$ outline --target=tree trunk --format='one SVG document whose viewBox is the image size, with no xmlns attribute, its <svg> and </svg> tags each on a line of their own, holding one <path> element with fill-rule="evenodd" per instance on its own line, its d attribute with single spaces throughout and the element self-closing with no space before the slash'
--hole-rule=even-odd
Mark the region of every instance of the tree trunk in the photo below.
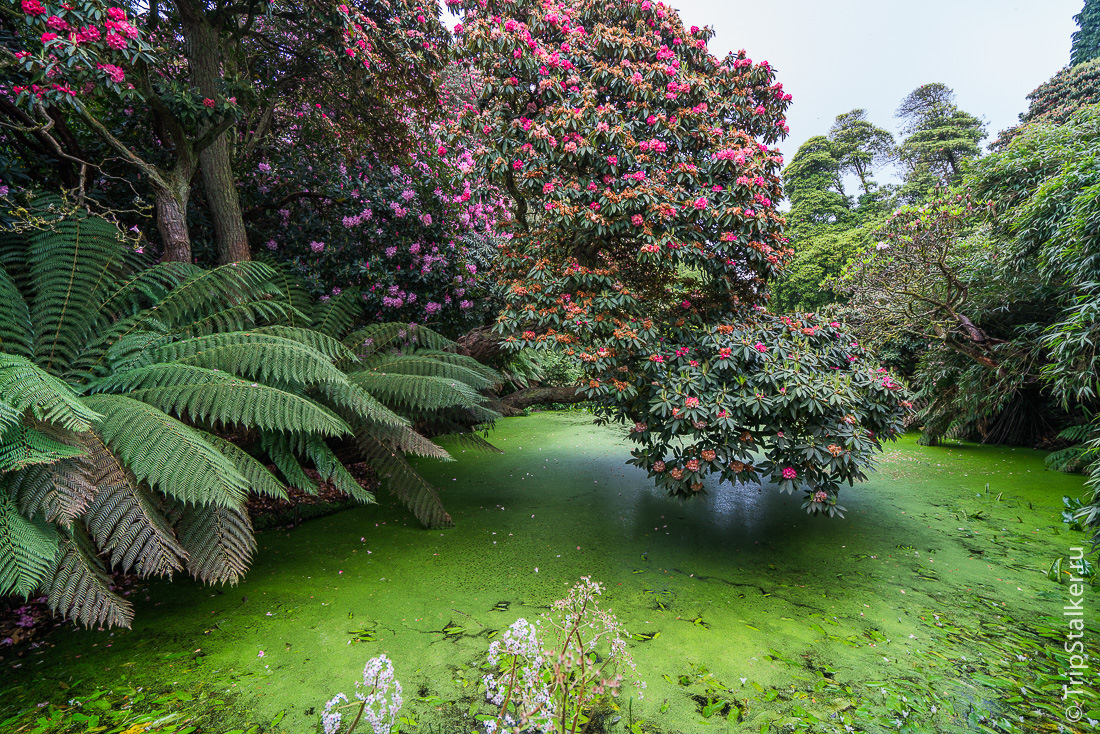
<svg viewBox="0 0 1100 734">
<path fill-rule="evenodd" d="M 210 210 L 215 232 L 215 240 L 220 264 L 251 260 L 250 250 L 231 164 L 227 141 L 227 134 L 223 134 L 212 144 L 200 153 L 200 163 L 208 205 Z"/>
<path fill-rule="evenodd" d="M 161 187 L 155 187 L 156 203 L 156 219 L 164 250 L 162 260 L 168 262 L 182 262 L 189 263 L 193 260 L 186 217 L 186 212 L 189 190 L 189 177 L 187 182 L 173 190 Z"/>
<path fill-rule="evenodd" d="M 250 260 L 250 252 L 229 153 L 228 132 L 219 136 L 208 146 L 198 153 L 207 201 L 214 229 L 216 247 L 220 264 Z M 209 22 L 200 4 L 183 0 L 178 2 L 186 43 L 186 50 L 192 81 L 204 97 L 217 100 L 219 93 L 219 82 L 222 78 L 219 30 Z"/>
<path fill-rule="evenodd" d="M 501 398 L 502 412 L 506 415 L 513 415 L 532 405 L 554 403 L 576 403 L 587 400 L 577 386 L 561 386 L 559 387 L 534 387 L 522 389 Z"/>
</svg>

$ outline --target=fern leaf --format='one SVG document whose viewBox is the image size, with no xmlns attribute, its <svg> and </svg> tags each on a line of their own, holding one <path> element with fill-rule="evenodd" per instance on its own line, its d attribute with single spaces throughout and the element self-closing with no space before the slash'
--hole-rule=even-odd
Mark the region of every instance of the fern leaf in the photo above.
<svg viewBox="0 0 1100 734">
<path fill-rule="evenodd" d="M 418 348 L 445 351 L 453 351 L 458 348 L 456 343 L 425 326 L 391 322 L 384 322 L 370 325 L 344 338 L 344 343 L 358 355 L 365 356 L 385 350 L 406 350 Z"/>
<path fill-rule="evenodd" d="M 364 366 L 375 371 L 387 373 L 439 377 L 462 382 L 477 390 L 485 389 L 501 381 L 500 376 L 484 367 L 474 359 L 465 356 L 435 351 L 422 350 L 409 354 L 391 354 L 373 355 Z"/>
<path fill-rule="evenodd" d="M 338 339 L 312 329 L 293 327 L 282 325 L 270 325 L 252 329 L 253 333 L 266 334 L 298 342 L 318 351 L 331 361 L 338 364 L 343 363 L 353 363 L 358 361 L 356 355 Z"/>
<path fill-rule="evenodd" d="M 210 435 L 209 439 L 214 446 L 233 462 L 240 473 L 248 481 L 251 491 L 263 495 L 280 499 L 287 499 L 288 495 L 285 488 L 264 465 L 239 446 L 216 435 Z"/>
<path fill-rule="evenodd" d="M 170 332 L 174 336 L 185 338 L 222 332 L 239 331 L 253 328 L 261 324 L 291 320 L 295 317 L 285 304 L 275 301 L 258 300 L 238 303 L 230 307 L 214 311 L 208 311 L 204 315 L 186 323 L 175 325 Z"/>
<path fill-rule="evenodd" d="M 127 396 L 103 394 L 85 397 L 84 402 L 103 415 L 94 428 L 116 456 L 137 478 L 165 494 L 196 505 L 235 506 L 243 504 L 248 490 L 248 482 L 237 470 L 232 461 L 219 452 L 201 433 L 150 405 Z"/>
<path fill-rule="evenodd" d="M 323 480 L 330 481 L 337 490 L 364 504 L 373 504 L 375 500 L 374 495 L 361 486 L 320 437 L 311 436 L 304 439 L 303 452 L 314 465 Z"/>
<path fill-rule="evenodd" d="M 83 519 L 100 552 L 107 555 L 111 566 L 127 572 L 132 571 L 142 576 L 171 574 L 183 568 L 187 553 L 175 538 L 174 531 L 158 508 L 158 500 L 146 489 L 134 481 L 105 486 L 97 494 Z"/>
<path fill-rule="evenodd" d="M 305 473 L 298 460 L 287 436 L 280 434 L 266 433 L 261 436 L 261 446 L 272 462 L 278 469 L 290 486 L 311 495 L 317 495 L 318 485 Z"/>
<path fill-rule="evenodd" d="M 73 520 L 83 513 L 95 496 L 96 490 L 90 461 L 85 456 L 60 460 L 54 463 L 31 466 L 15 475 L 11 483 L 11 489 L 21 512 L 29 518 L 41 513 L 48 522 L 67 526 L 71 525 Z"/>
<path fill-rule="evenodd" d="M 10 498 L 7 486 L 10 477 L 1 477 L 0 482 L 0 597 L 15 594 L 27 597 L 47 579 L 53 568 L 58 542 L 57 534 L 50 525 L 40 520 L 31 520 L 20 514 Z"/>
<path fill-rule="evenodd" d="M 49 464 L 63 459 L 81 455 L 84 450 L 66 443 L 42 432 L 25 426 L 19 425 L 0 433 L 0 473 L 24 468 L 33 464 Z"/>
<path fill-rule="evenodd" d="M 372 463 L 379 475 L 383 480 L 383 486 L 405 504 L 419 521 L 427 527 L 451 527 L 454 521 L 444 508 L 437 490 L 409 465 L 405 458 L 397 451 L 381 442 L 370 431 L 356 435 L 356 442 L 363 456 Z"/>
<path fill-rule="evenodd" d="M 0 303 L 4 304 L 0 311 L 0 351 L 18 355 L 27 358 L 33 357 L 33 328 L 29 309 L 16 282 L 4 269 L 0 268 Z"/>
<path fill-rule="evenodd" d="M 133 270 L 137 263 L 116 226 L 106 220 L 77 213 L 69 213 L 38 230 L 27 233 L 27 261 L 35 294 L 29 305 L 36 338 L 35 360 L 49 372 L 64 372 L 86 342 L 99 330 L 106 320 L 98 307 L 113 284 Z"/>
<path fill-rule="evenodd" d="M 207 583 L 225 583 L 236 584 L 247 570 L 251 557 L 256 545 L 251 522 L 246 512 L 236 508 L 226 507 L 198 507 L 188 505 L 176 507 L 179 517 L 176 523 L 177 538 L 188 553 L 187 569 L 195 578 Z"/>
<path fill-rule="evenodd" d="M 67 384 L 49 374 L 25 358 L 16 355 L 0 353 L 0 400 L 21 413 L 30 410 L 35 419 L 54 424 L 73 431 L 85 431 L 97 417 L 77 396 Z"/>
<path fill-rule="evenodd" d="M 360 387 L 349 381 L 332 383 L 323 383 L 317 386 L 317 391 L 332 404 L 343 410 L 344 414 L 349 414 L 356 419 L 391 428 L 409 425 L 409 420 L 392 411 Z"/>
<path fill-rule="evenodd" d="M 97 557 L 89 539 L 80 525 L 74 525 L 71 537 L 62 542 L 58 550 L 56 568 L 52 578 L 45 584 L 49 606 L 55 612 L 87 626 L 129 627 L 133 616 L 132 606 L 122 598 L 110 591 L 111 580 Z"/>
<path fill-rule="evenodd" d="M 246 331 L 217 334 L 178 341 L 163 345 L 150 351 L 147 356 L 147 362 L 172 362 L 225 371 L 229 373 L 261 380 L 276 380 L 283 383 L 304 386 L 324 382 L 344 381 L 344 374 L 331 363 L 324 355 L 305 344 L 273 335 Z"/>
<path fill-rule="evenodd" d="M 260 301 L 278 295 L 278 290 L 270 283 L 275 270 L 266 264 L 255 262 L 237 262 L 209 270 L 197 271 L 145 312 L 171 327 L 187 326 L 209 316 L 211 312 L 227 303 L 243 303 Z"/>
<path fill-rule="evenodd" d="M 410 453 L 420 456 L 448 461 L 454 460 L 449 453 L 440 446 L 409 427 L 402 426 L 392 429 L 384 429 L 374 428 L 373 432 L 380 441 L 403 453 Z"/>
<path fill-rule="evenodd" d="M 111 375 L 90 385 L 88 391 L 95 393 L 125 393 L 131 398 L 150 404 L 167 413 L 185 416 L 192 420 L 288 432 L 319 433 L 326 436 L 346 435 L 351 432 L 349 426 L 333 412 L 306 398 L 259 382 L 253 382 L 216 370 L 175 363 L 151 365 Z"/>
<path fill-rule="evenodd" d="M 364 316 L 361 297 L 357 290 L 347 290 L 335 297 L 319 303 L 314 307 L 316 315 L 311 325 L 314 330 L 334 338 L 340 338 L 346 335 L 354 325 L 361 322 Z"/>
<path fill-rule="evenodd" d="M 480 406 L 486 400 L 471 387 L 457 380 L 439 377 L 388 373 L 377 371 L 361 371 L 348 374 L 349 379 L 392 409 L 399 412 L 406 411 L 415 412 L 453 407 L 474 408 Z"/>
<path fill-rule="evenodd" d="M 100 310 L 120 316 L 138 314 L 146 307 L 157 303 L 163 299 L 175 288 L 190 278 L 196 277 L 201 271 L 199 267 L 190 263 L 172 262 L 162 262 L 142 269 L 117 284 L 112 292 L 108 293 L 99 305 Z"/>
</svg>

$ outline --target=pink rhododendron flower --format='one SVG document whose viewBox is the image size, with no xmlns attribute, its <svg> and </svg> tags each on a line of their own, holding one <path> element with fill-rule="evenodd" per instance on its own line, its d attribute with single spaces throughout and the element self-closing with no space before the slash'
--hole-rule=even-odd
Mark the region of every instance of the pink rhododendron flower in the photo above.
<svg viewBox="0 0 1100 734">
<path fill-rule="evenodd" d="M 783 478 L 788 480 L 793 479 L 797 477 L 797 472 L 794 468 L 790 467 L 785 467 L 782 471 Z"/>
</svg>

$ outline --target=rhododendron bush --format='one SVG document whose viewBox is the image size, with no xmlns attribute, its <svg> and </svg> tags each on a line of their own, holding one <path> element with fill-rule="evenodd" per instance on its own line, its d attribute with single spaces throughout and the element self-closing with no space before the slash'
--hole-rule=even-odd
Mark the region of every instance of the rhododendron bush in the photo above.
<svg viewBox="0 0 1100 734">
<path fill-rule="evenodd" d="M 636 446 L 632 458 L 673 495 L 700 492 L 707 473 L 743 483 L 768 478 L 789 491 L 805 489 L 807 511 L 835 513 L 839 484 L 861 479 L 875 449 L 899 430 L 904 410 L 900 386 L 869 361 L 864 350 L 837 325 L 808 315 L 798 320 L 776 318 L 764 309 L 766 287 L 788 258 L 779 212 L 781 156 L 773 146 L 786 132 L 784 112 L 790 100 L 767 62 L 755 63 L 743 52 L 719 60 L 707 51 L 711 29 L 685 28 L 671 7 L 645 1 L 460 0 L 452 5 L 465 15 L 457 31 L 457 55 L 485 75 L 480 97 L 467 105 L 454 136 L 472 138 L 479 170 L 514 198 L 514 218 L 506 224 L 513 237 L 501 251 L 501 281 L 508 294 L 497 328 L 512 348 L 562 349 L 584 364 L 587 395 L 597 401 L 599 419 L 625 423 Z"/>
<path fill-rule="evenodd" d="M 276 119 L 283 140 L 294 140 L 291 146 L 276 140 L 257 148 L 249 161 L 251 172 L 242 179 L 241 196 L 248 209 L 250 237 L 268 257 L 291 263 L 322 299 L 354 289 L 366 306 L 366 314 L 379 320 L 425 323 L 454 337 L 491 319 L 485 279 L 496 249 L 491 245 L 497 220 L 506 214 L 499 191 L 475 176 L 471 152 L 461 144 L 442 146 L 438 132 L 471 89 L 474 80 L 452 68 L 434 76 L 440 105 L 431 111 L 407 106 L 402 111 L 403 126 L 410 132 L 405 156 L 385 161 L 375 151 L 351 149 L 323 107 L 303 104 L 280 112 Z"/>
</svg>

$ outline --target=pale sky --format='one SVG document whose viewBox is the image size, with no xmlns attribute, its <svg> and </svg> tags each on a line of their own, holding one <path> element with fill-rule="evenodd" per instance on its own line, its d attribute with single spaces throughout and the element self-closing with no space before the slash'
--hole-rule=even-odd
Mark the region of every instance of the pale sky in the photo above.
<svg viewBox="0 0 1100 734">
<path fill-rule="evenodd" d="M 1083 0 L 672 0 L 667 3 L 678 10 L 685 25 L 710 25 L 717 31 L 710 48 L 719 57 L 743 47 L 754 61 L 769 60 L 793 100 L 789 113 L 790 136 L 779 146 L 788 161 L 807 138 L 826 133 L 837 115 L 862 106 L 875 124 L 897 134 L 896 109 L 903 96 L 924 83 L 941 82 L 955 90 L 958 107 L 988 122 L 987 144 L 1003 129 L 1017 122 L 1018 114 L 1027 109 L 1026 95 L 1068 63 L 1075 16 L 1083 7 Z"/>
</svg>

